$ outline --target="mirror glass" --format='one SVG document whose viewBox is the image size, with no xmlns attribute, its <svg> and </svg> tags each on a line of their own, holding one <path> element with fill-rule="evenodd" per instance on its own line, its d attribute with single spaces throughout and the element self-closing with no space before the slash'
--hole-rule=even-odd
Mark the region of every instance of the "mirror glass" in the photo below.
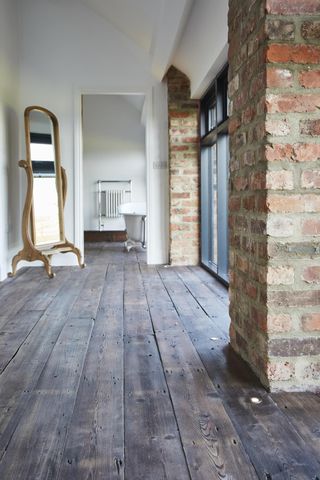
<svg viewBox="0 0 320 480">
<path fill-rule="evenodd" d="M 35 245 L 40 246 L 56 244 L 64 241 L 62 217 L 62 193 L 60 167 L 55 150 L 55 131 L 52 120 L 49 115 L 42 111 L 34 109 L 29 112 L 29 133 L 30 157 L 32 166 L 33 178 L 32 228 L 33 241 Z"/>
</svg>

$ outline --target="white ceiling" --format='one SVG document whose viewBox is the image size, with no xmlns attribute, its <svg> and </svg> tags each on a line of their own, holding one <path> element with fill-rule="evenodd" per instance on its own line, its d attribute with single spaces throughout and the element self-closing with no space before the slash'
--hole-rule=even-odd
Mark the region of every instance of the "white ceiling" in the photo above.
<svg viewBox="0 0 320 480">
<path fill-rule="evenodd" d="M 91 9 L 98 15 L 102 17 L 131 41 L 135 43 L 148 60 L 150 64 L 152 72 L 157 79 L 161 80 L 171 62 L 176 47 L 180 38 L 194 0 L 79 0 L 84 4 Z"/>
<path fill-rule="evenodd" d="M 87 6 L 95 10 L 96 13 L 103 17 L 115 27 L 139 46 L 142 50 L 148 54 L 150 53 L 154 34 L 157 24 L 157 20 L 161 14 L 163 6 L 165 0 L 82 0 Z"/>
</svg>

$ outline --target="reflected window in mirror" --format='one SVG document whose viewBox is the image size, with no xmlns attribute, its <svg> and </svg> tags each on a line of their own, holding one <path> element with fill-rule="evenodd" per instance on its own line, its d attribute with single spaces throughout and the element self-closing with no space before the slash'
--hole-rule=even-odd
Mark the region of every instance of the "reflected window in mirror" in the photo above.
<svg viewBox="0 0 320 480">
<path fill-rule="evenodd" d="M 30 113 L 30 151 L 33 175 L 33 209 L 34 241 L 36 245 L 43 245 L 57 243 L 61 241 L 61 234 L 59 214 L 59 199 L 57 187 L 55 163 L 55 157 L 52 124 L 51 120 L 47 115 L 40 111 L 35 110 Z"/>
</svg>

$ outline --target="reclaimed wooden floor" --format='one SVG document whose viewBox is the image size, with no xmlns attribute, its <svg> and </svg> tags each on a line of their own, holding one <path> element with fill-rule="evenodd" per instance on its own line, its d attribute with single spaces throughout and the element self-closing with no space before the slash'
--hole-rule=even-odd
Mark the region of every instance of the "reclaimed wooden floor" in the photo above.
<svg viewBox="0 0 320 480">
<path fill-rule="evenodd" d="M 49 280 L 42 269 L 30 268 L 19 272 L 16 278 L 5 281 L 0 286 L 0 480 L 38 479 L 81 480 L 209 480 L 213 479 L 320 480 L 320 398 L 313 394 L 268 394 L 228 347 L 227 291 L 200 267 L 171 268 L 146 266 L 144 252 L 124 253 L 121 245 L 113 244 L 87 245 L 86 269 L 56 267 L 57 278 Z M 260 403 L 251 403 L 254 396 Z"/>
</svg>

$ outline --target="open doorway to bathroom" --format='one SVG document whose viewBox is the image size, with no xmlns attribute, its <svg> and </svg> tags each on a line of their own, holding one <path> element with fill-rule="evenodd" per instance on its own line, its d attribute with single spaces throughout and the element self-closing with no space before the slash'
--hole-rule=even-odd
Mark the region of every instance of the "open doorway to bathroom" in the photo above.
<svg viewBox="0 0 320 480">
<path fill-rule="evenodd" d="M 83 207 L 84 237 L 86 244 L 100 242 L 110 244 L 127 252 L 145 249 L 147 244 L 146 233 L 146 200 L 147 196 L 146 175 L 146 161 L 144 111 L 145 96 L 137 94 L 84 94 L 82 98 L 82 129 L 83 151 Z"/>
</svg>

